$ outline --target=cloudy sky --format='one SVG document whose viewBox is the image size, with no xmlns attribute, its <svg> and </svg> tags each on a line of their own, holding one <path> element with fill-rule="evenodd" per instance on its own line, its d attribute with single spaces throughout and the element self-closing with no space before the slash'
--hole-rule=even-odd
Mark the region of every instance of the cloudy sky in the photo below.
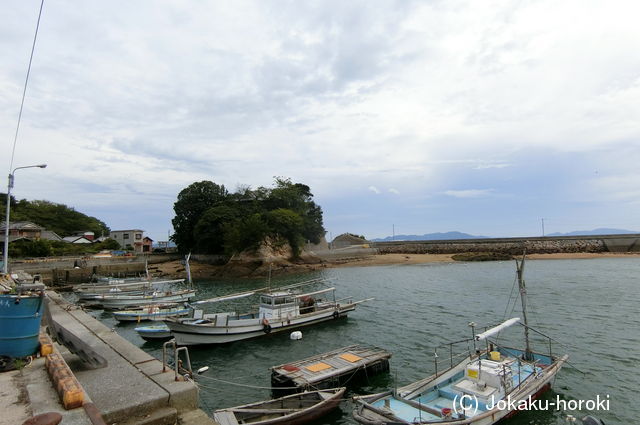
<svg viewBox="0 0 640 425">
<path fill-rule="evenodd" d="M 633 1 L 428 1 L 241 1 L 80 1 L 48 0 L 44 7 L 13 167 L 47 162 L 48 168 L 17 171 L 15 197 L 64 203 L 103 220 L 112 228 L 143 228 L 155 240 L 166 240 L 177 192 L 194 181 L 211 180 L 234 190 L 238 185 L 269 186 L 276 175 L 309 185 L 324 211 L 325 226 L 332 236 L 348 231 L 372 238 L 396 234 L 419 234 L 454 230 L 486 236 L 532 236 L 541 234 L 541 218 L 547 233 L 610 227 L 640 230 L 640 3 Z M 0 170 L 9 171 L 11 150 L 40 0 L 5 0 L 0 9 Z"/>
</svg>

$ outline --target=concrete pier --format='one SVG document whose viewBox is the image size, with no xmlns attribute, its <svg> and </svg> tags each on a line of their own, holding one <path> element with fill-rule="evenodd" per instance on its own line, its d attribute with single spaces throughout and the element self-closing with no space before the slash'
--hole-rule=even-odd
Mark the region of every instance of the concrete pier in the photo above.
<svg viewBox="0 0 640 425">
<path fill-rule="evenodd" d="M 180 415 L 189 412 L 193 417 L 198 404 L 198 390 L 196 385 L 189 381 L 175 381 L 173 370 L 162 371 L 162 363 L 132 344 L 79 308 L 66 302 L 60 295 L 54 292 L 48 292 L 48 306 L 52 319 L 81 340 L 109 363 L 106 367 L 95 369 L 89 368 L 79 358 L 62 347 L 61 352 L 76 377 L 107 423 L 130 424 L 171 424 L 176 423 Z"/>
</svg>

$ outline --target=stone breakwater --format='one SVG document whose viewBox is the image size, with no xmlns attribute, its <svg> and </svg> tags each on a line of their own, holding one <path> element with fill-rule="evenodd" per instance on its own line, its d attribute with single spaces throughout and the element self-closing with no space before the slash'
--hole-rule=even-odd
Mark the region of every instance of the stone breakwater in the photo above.
<svg viewBox="0 0 640 425">
<path fill-rule="evenodd" d="M 530 254 L 569 253 L 595 253 L 610 252 L 605 243 L 602 239 L 586 239 L 582 240 L 525 240 L 503 241 L 476 241 L 472 242 L 466 241 L 436 242 L 408 242 L 404 243 L 396 242 L 392 244 L 375 244 L 381 254 L 395 253 L 418 254 L 452 254 L 470 252 L 493 252 L 503 254 L 515 255 L 522 254 L 524 249 Z"/>
</svg>

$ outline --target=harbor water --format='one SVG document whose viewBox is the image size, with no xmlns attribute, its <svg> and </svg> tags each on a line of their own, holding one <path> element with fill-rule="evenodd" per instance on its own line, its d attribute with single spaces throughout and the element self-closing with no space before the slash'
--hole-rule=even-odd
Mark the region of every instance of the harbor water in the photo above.
<svg viewBox="0 0 640 425">
<path fill-rule="evenodd" d="M 362 304 L 349 317 L 304 328 L 302 340 L 290 340 L 288 332 L 219 346 L 189 347 L 194 370 L 207 365 L 210 369 L 197 379 L 201 389 L 201 408 L 208 411 L 270 398 L 270 367 L 352 344 L 374 345 L 393 353 L 390 372 L 361 381 L 349 389 L 348 396 L 380 391 L 409 383 L 435 373 L 434 352 L 442 344 L 471 337 L 469 322 L 474 321 L 479 329 L 496 324 L 505 318 L 520 317 L 519 302 L 514 304 L 517 288 L 515 284 L 515 262 L 431 263 L 427 264 L 327 269 L 307 275 L 274 279 L 272 285 L 277 286 L 315 277 L 327 278 L 337 289 L 337 297 L 353 296 L 354 300 L 375 297 L 375 301 Z M 503 423 L 509 425 L 535 424 L 539 425 L 562 424 L 567 413 L 577 416 L 592 414 L 609 424 L 636 424 L 640 413 L 637 397 L 640 381 L 638 358 L 640 351 L 640 319 L 637 314 L 640 303 L 640 261 L 636 258 L 612 258 L 573 260 L 528 260 L 525 275 L 529 297 L 530 325 L 559 341 L 552 344 L 553 354 L 570 354 L 569 362 L 558 375 L 553 390 L 544 396 L 549 402 L 548 410 L 523 412 Z M 208 280 L 196 282 L 198 298 L 202 299 L 266 286 L 261 280 Z M 118 324 L 108 312 L 96 311 L 92 313 L 126 338 L 158 358 L 162 356 L 161 343 L 144 342 L 134 331 L 135 323 Z M 577 412 L 556 408 L 555 401 L 598 400 L 609 400 L 607 409 L 591 412 L 583 408 Z M 354 404 L 344 400 L 340 410 L 313 424 L 354 424 L 351 414 Z M 208 306 L 210 310 L 243 312 L 256 300 L 246 299 Z M 437 350 L 439 370 L 449 366 L 449 349 L 441 346 Z M 522 343 L 521 327 L 505 332 L 505 342 Z M 548 353 L 549 345 L 535 339 L 534 349 Z M 462 346 L 457 349 L 464 351 L 472 347 Z"/>
</svg>

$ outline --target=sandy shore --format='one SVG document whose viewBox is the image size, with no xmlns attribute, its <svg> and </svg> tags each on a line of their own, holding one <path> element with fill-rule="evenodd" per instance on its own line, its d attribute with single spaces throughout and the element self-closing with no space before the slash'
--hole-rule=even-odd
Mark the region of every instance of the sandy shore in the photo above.
<svg viewBox="0 0 640 425">
<path fill-rule="evenodd" d="M 432 263 L 453 262 L 452 254 L 380 254 L 357 258 L 351 258 L 346 261 L 327 262 L 319 264 L 312 264 L 296 266 L 289 269 L 290 272 L 300 272 L 316 270 L 324 268 L 357 267 Z M 640 253 L 556 253 L 552 254 L 532 254 L 526 256 L 530 260 L 569 259 L 621 258 L 635 258 L 640 259 Z M 217 266 L 194 262 L 191 262 L 191 270 L 193 278 L 197 279 L 208 278 L 215 276 L 219 277 L 222 266 Z M 154 265 L 154 269 L 164 276 L 184 277 L 184 266 L 177 261 L 173 261 Z"/>
</svg>

